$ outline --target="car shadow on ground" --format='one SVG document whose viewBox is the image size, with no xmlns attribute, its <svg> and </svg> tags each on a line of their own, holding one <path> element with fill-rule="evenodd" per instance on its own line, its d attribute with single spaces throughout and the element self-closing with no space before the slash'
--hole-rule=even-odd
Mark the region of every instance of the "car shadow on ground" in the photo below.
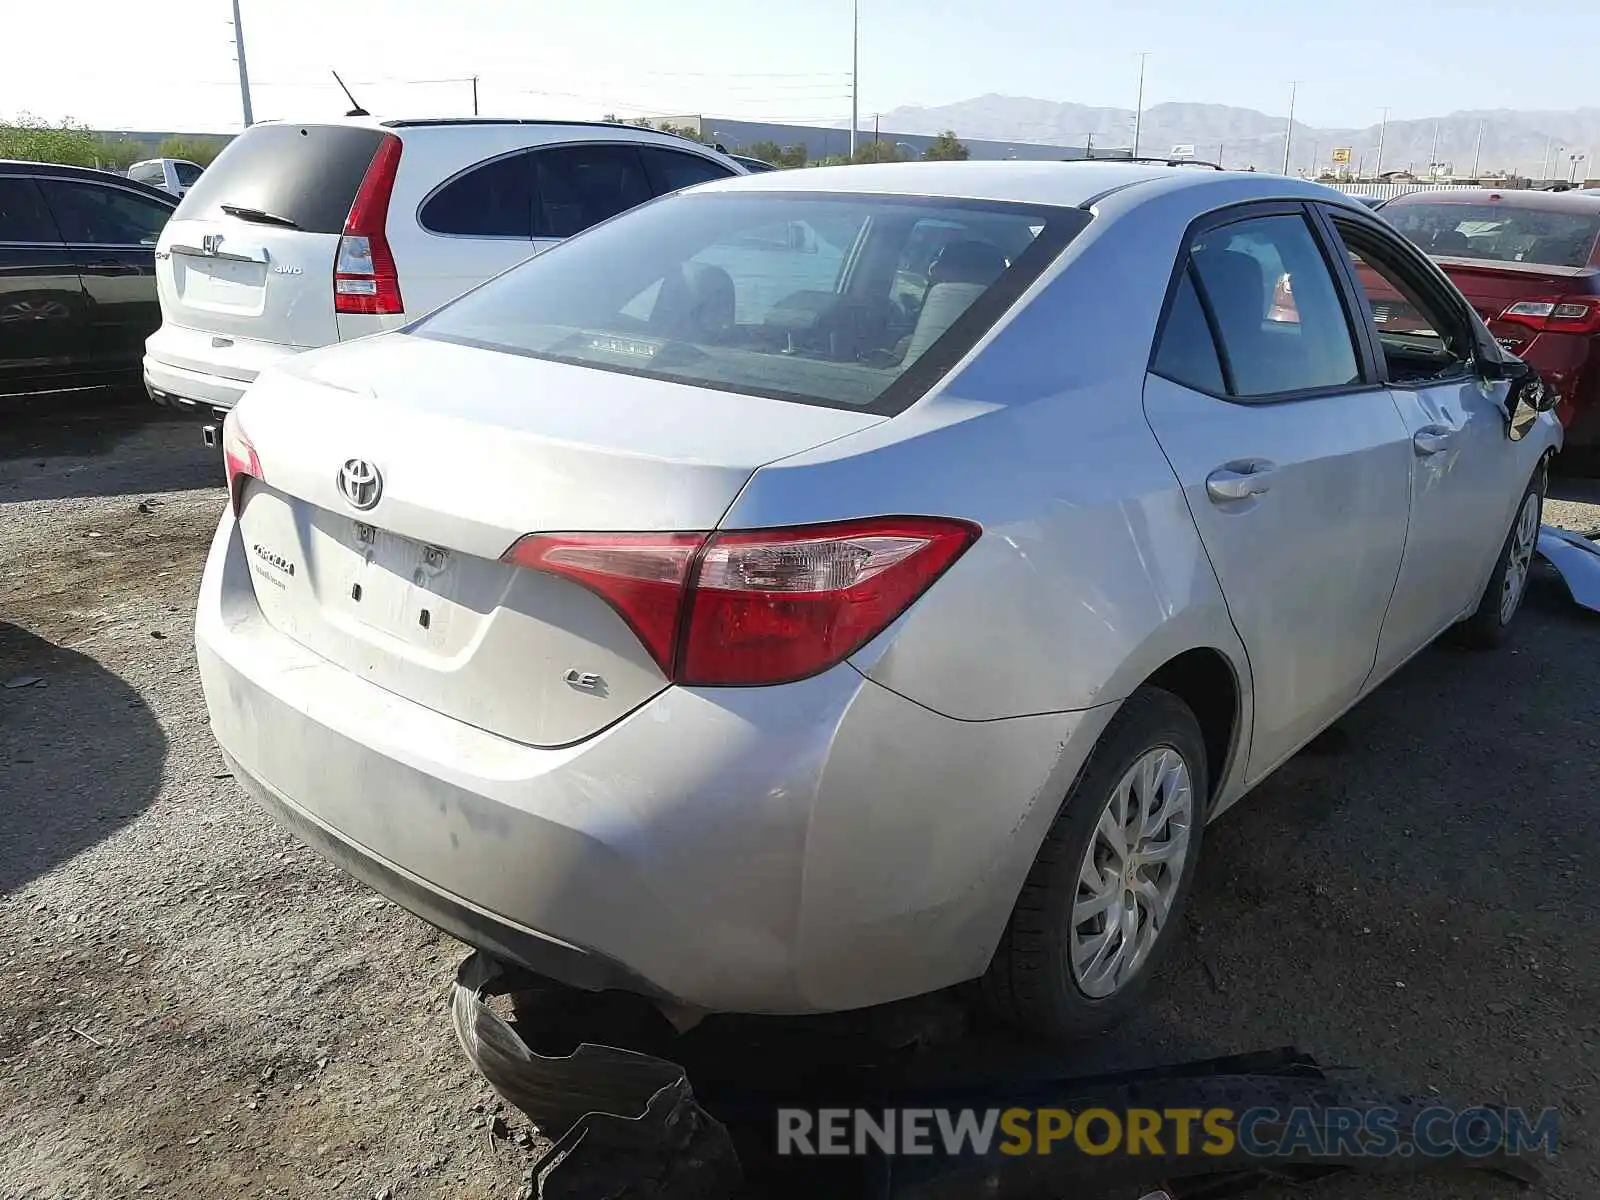
<svg viewBox="0 0 1600 1200">
<path fill-rule="evenodd" d="M 0 504 L 102 496 L 152 494 L 222 485 L 224 478 L 220 450 L 204 445 L 199 419 L 156 406 L 146 397 L 129 397 L 123 393 L 68 393 L 39 397 L 0 397 Z"/>
<path fill-rule="evenodd" d="M 54 644 L 0 619 L 0 899 L 131 823 L 151 804 L 159 788 L 168 742 L 151 710 L 131 686 L 87 656 Z"/>
</svg>

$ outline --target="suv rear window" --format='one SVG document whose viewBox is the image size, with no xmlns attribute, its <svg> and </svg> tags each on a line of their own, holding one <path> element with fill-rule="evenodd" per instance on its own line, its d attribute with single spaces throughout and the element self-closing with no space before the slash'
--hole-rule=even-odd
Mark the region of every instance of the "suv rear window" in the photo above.
<svg viewBox="0 0 1600 1200">
<path fill-rule="evenodd" d="M 289 219 L 302 231 L 326 234 L 340 234 L 363 178 L 385 134 L 379 130 L 355 126 L 264 124 L 251 127 L 232 141 L 188 191 L 173 217 L 177 220 L 210 220 L 223 218 L 222 204 L 256 209 Z"/>
<path fill-rule="evenodd" d="M 891 414 L 909 405 L 966 352 L 1091 218 L 1081 210 L 932 198 L 761 192 L 715 191 L 674 194 L 590 230 L 473 290 L 410 328 L 416 335 L 555 361 L 753 395 Z M 939 251 L 928 258 L 908 251 L 932 225 L 943 234 Z"/>
<path fill-rule="evenodd" d="M 1415 203 L 1389 203 L 1382 214 L 1397 230 L 1430 255 L 1567 267 L 1587 266 L 1600 233 L 1600 214 L 1549 210 L 1492 203 Z"/>
</svg>

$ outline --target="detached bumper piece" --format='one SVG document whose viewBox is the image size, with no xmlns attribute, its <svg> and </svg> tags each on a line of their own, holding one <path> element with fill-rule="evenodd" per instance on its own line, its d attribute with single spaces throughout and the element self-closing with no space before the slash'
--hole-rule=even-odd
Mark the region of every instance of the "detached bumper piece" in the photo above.
<svg viewBox="0 0 1600 1200">
<path fill-rule="evenodd" d="M 509 995 L 530 979 L 481 952 L 470 955 L 459 967 L 452 1002 L 452 1020 L 458 1039 L 470 1060 L 500 1097 L 524 1114 L 556 1144 L 535 1165 L 532 1172 L 539 1200 L 726 1200 L 739 1194 L 742 1184 L 739 1162 L 726 1129 L 698 1105 L 683 1068 L 664 1059 L 620 1048 L 583 1043 L 564 1056 L 539 1055 L 487 1004 L 491 996 Z"/>
<path fill-rule="evenodd" d="M 496 1092 L 556 1142 L 531 1172 L 538 1200 L 808 1200 L 820 1196 L 868 1200 L 1223 1200 L 1272 1183 L 1309 1184 L 1354 1173 L 1399 1174 L 1465 1169 L 1486 1170 L 1527 1186 L 1540 1178 L 1528 1158 L 1501 1148 L 1421 1154 L 1420 1118 L 1439 1101 L 1328 1075 L 1311 1056 L 1285 1049 L 1103 1075 L 1053 1078 L 1033 1056 L 1004 1066 L 969 1039 L 947 1050 L 887 1043 L 862 1013 L 839 1015 L 845 1028 L 870 1028 L 865 1043 L 827 1032 L 830 1021 L 732 1017 L 713 1035 L 711 1021 L 684 1035 L 592 993 L 571 993 L 567 1003 L 535 977 L 478 952 L 459 968 L 451 1015 L 462 1047 Z M 1225 1110 L 1231 1130 L 1250 1109 L 1293 1116 L 1254 1122 L 1254 1136 L 1292 1151 L 1250 1154 L 1236 1135 L 1224 1152 L 1166 1140 L 1151 1153 L 1029 1153 L 992 1145 L 889 1155 L 870 1145 L 851 1155 L 789 1155 L 778 1151 L 779 1110 L 1051 1111 L 1059 1119 L 1121 1113 Z M 1392 1113 L 1393 1152 L 1378 1156 L 1329 1136 L 1351 1112 Z M 585 1029 L 683 1057 L 702 1078 L 698 1100 L 683 1067 L 667 1058 L 583 1041 Z M 516 1004 L 516 1030 L 488 1007 L 493 996 L 511 996 Z M 529 1047 L 518 1028 L 549 1050 L 571 1051 L 541 1055 Z M 842 1044 L 863 1051 L 848 1065 L 836 1053 Z"/>
<path fill-rule="evenodd" d="M 1600 533 L 1581 534 L 1549 525 L 1542 525 L 1538 533 L 1537 550 L 1560 574 L 1573 600 L 1579 605 L 1600 612 Z"/>
</svg>

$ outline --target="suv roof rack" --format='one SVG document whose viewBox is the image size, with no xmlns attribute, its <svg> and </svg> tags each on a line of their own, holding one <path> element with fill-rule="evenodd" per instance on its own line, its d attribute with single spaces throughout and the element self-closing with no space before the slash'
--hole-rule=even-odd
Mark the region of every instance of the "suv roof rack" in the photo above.
<svg viewBox="0 0 1600 1200">
<path fill-rule="evenodd" d="M 1126 162 L 1170 166 L 1168 167 L 1187 166 L 1202 167 L 1218 171 L 1225 170 L 1219 164 L 1208 161 L 1190 158 L 1151 156 L 1131 156 L 1127 157 L 1110 157 L 1102 161 Z"/>
<path fill-rule="evenodd" d="M 447 126 L 478 126 L 501 125 L 536 126 L 540 125 L 640 129 L 646 128 L 625 123 L 589 120 L 568 120 L 525 118 L 457 117 L 438 117 L 432 118 L 388 119 L 379 123 L 388 128 L 405 128 Z M 644 131 L 659 133 L 664 132 L 652 128 Z"/>
</svg>

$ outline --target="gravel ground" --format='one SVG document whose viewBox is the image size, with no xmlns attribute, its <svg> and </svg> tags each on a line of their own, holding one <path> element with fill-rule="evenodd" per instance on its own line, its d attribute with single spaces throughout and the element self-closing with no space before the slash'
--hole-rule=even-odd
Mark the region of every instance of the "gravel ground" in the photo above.
<svg viewBox="0 0 1600 1200">
<path fill-rule="evenodd" d="M 224 772 L 207 729 L 191 648 L 193 595 L 223 494 L 216 462 L 193 428 L 141 407 L 49 417 L 0 412 L 0 683 L 39 682 L 0 689 L 0 1113 L 0 1197 L 513 1197 L 540 1145 L 465 1064 L 444 1008 L 460 947 L 344 878 L 260 816 Z M 1562 1145 L 1544 1194 L 1589 1199 L 1600 1184 L 1600 928 L 1584 865 L 1600 853 L 1595 689 L 1600 620 L 1574 609 L 1548 572 L 1535 582 L 1514 648 L 1489 657 L 1431 649 L 1210 831 L 1187 939 L 1145 1013 L 1077 1055 L 1079 1068 L 1148 1063 L 1286 1045 L 1456 1099 L 1562 1108 Z M 1465 1174 L 1329 1184 L 1317 1196 L 1466 1200 L 1513 1195 L 1510 1184 Z M 1576 528 L 1600 527 L 1600 487 L 1562 480 L 1546 518 Z M 1038 1053 L 974 1038 L 954 1051 L 992 1061 Z"/>
</svg>

